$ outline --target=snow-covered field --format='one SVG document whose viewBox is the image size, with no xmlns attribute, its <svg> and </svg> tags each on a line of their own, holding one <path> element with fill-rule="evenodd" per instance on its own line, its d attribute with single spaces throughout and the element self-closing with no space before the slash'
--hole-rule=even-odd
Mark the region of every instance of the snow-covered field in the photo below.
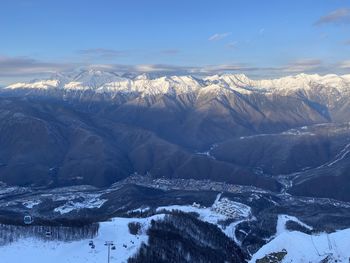
<svg viewBox="0 0 350 263">
<path fill-rule="evenodd" d="M 214 224 L 218 224 L 219 221 L 230 219 L 237 219 L 246 218 L 251 215 L 250 207 L 240 203 L 232 201 L 226 198 L 221 198 L 221 194 L 219 194 L 211 207 L 203 207 L 198 204 L 193 204 L 192 206 L 188 205 L 175 205 L 159 207 L 156 212 L 159 212 L 163 210 L 170 211 L 177 210 L 188 213 L 196 213 L 199 215 L 199 219 L 206 222 Z"/>
<path fill-rule="evenodd" d="M 90 195 L 83 200 L 85 201 L 76 202 L 72 200 L 67 201 L 64 205 L 55 208 L 54 211 L 59 213 L 61 214 L 65 214 L 75 210 L 84 209 L 88 209 L 99 208 L 108 200 L 103 199 L 99 199 L 100 195 Z"/>
<path fill-rule="evenodd" d="M 298 223 L 311 230 L 312 228 L 294 217 L 286 215 L 280 215 L 278 219 L 275 238 L 265 245 L 256 253 L 254 255 L 250 261 L 250 263 L 255 263 L 257 259 L 263 258 L 264 256 L 274 252 L 280 252 L 285 249 L 287 253 L 282 262 L 285 263 L 295 262 L 304 263 L 318 263 L 328 256 L 332 262 L 349 262 L 350 254 L 350 229 L 341 230 L 329 234 L 325 233 L 315 234 L 310 235 L 297 231 L 288 231 L 285 226 L 286 222 L 290 220 Z"/>
<path fill-rule="evenodd" d="M 199 215 L 199 219 L 206 222 L 217 225 L 226 235 L 234 240 L 239 243 L 235 235 L 235 230 L 237 225 L 243 221 L 254 220 L 254 218 L 252 215 L 250 207 L 246 205 L 241 203 L 235 202 L 226 198 L 221 198 L 221 194 L 219 194 L 211 207 L 202 207 L 197 204 L 190 206 L 186 206 L 176 205 L 159 207 L 157 210 L 158 212 L 163 210 L 170 211 L 177 210 L 188 213 L 196 213 Z M 230 220 L 228 219 L 234 219 L 234 222 L 233 222 L 227 226 L 220 224 L 220 221 Z"/>
<path fill-rule="evenodd" d="M 111 263 L 116 263 L 127 262 L 128 258 L 136 253 L 142 242 L 147 242 L 148 238 L 146 234 L 146 230 L 149 226 L 152 219 L 158 220 L 163 218 L 163 215 L 157 215 L 147 218 L 115 218 L 108 222 L 101 222 L 98 234 L 93 240 L 96 249 L 92 249 L 89 245 L 89 240 L 74 241 L 70 242 L 52 241 L 45 241 L 32 238 L 22 239 L 13 243 L 0 247 L 0 262 L 7 263 L 39 263 L 43 262 L 58 263 L 96 263 L 107 262 L 107 247 L 104 245 L 105 241 L 113 241 L 117 250 L 111 250 Z M 129 233 L 128 222 L 140 222 L 142 225 L 142 234 L 135 236 Z M 127 245 L 126 249 L 123 245 Z"/>
<path fill-rule="evenodd" d="M 312 227 L 304 223 L 297 218 L 293 216 L 285 215 L 279 215 L 278 218 L 276 229 L 276 236 L 285 232 L 289 230 L 286 229 L 286 224 L 288 221 L 292 221 L 295 222 L 309 230 L 312 230 Z"/>
</svg>

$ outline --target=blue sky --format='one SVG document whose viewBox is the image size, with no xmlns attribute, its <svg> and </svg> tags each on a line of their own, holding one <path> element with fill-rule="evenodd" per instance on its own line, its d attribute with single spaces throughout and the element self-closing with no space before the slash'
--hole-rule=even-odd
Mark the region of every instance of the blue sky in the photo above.
<svg viewBox="0 0 350 263">
<path fill-rule="evenodd" d="M 224 72 L 243 73 L 255 77 L 295 74 L 300 72 L 335 73 L 345 73 L 350 70 L 350 0 L 324 0 L 320 1 L 306 0 L 218 0 L 214 1 L 198 0 L 146 0 L 130 0 L 126 1 L 108 0 L 62 0 L 58 1 L 38 0 L 1 0 L 0 5 L 0 85 L 17 80 L 30 78 L 56 71 L 68 70 L 75 67 L 97 66 L 112 67 L 121 71 L 155 72 L 159 71 L 170 72 L 210 73 Z"/>
</svg>

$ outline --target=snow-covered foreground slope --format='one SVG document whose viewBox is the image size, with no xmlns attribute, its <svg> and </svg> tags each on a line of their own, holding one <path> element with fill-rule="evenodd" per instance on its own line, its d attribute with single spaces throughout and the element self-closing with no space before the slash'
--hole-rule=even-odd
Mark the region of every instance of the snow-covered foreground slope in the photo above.
<svg viewBox="0 0 350 263">
<path fill-rule="evenodd" d="M 285 215 L 280 215 L 278 219 L 275 238 L 262 247 L 257 253 L 255 253 L 249 263 L 255 263 L 257 259 L 260 259 L 271 253 L 286 250 L 287 253 L 282 262 L 285 263 L 295 262 L 304 263 L 319 263 L 328 256 L 331 261 L 326 262 L 349 262 L 350 256 L 350 244 L 349 240 L 350 236 L 350 229 L 338 231 L 328 234 L 327 233 L 313 234 L 309 235 L 298 231 L 288 231 L 285 227 L 286 221 L 293 221 L 310 230 L 312 229 L 310 227 L 299 220 L 297 218 Z"/>
<path fill-rule="evenodd" d="M 115 218 L 110 221 L 100 223 L 98 234 L 93 240 L 96 247 L 92 249 L 89 245 L 89 239 L 67 242 L 29 238 L 21 239 L 0 247 L 0 262 L 12 263 L 13 262 L 40 263 L 48 261 L 54 263 L 92 263 L 107 262 L 107 249 L 104 245 L 105 241 L 113 241 L 117 249 L 111 251 L 111 262 L 125 262 L 138 251 L 142 242 L 148 243 L 146 231 L 149 227 L 151 220 L 161 220 L 165 217 L 162 211 L 179 210 L 188 213 L 197 213 L 200 220 L 216 225 L 229 237 L 238 244 L 241 245 L 235 234 L 238 223 L 256 220 L 250 207 L 244 204 L 233 201 L 219 194 L 211 207 L 205 207 L 197 203 L 190 205 L 173 205 L 158 207 L 157 211 L 159 214 L 146 218 Z M 287 215 L 279 215 L 277 223 L 275 236 L 255 253 L 250 261 L 252 263 L 274 252 L 288 251 L 282 262 L 304 262 L 318 263 L 329 255 L 334 262 L 348 262 L 350 255 L 350 229 L 342 230 L 329 234 L 323 233 L 310 235 L 296 231 L 289 231 L 286 227 L 287 221 L 292 221 L 311 231 L 312 227 L 304 223 L 296 217 Z M 139 222 L 142 226 L 141 234 L 136 236 L 129 233 L 128 223 Z M 142 211 L 149 211 L 148 207 L 128 211 L 132 213 Z M 226 226 L 221 223 L 227 220 L 232 222 Z"/>
<path fill-rule="evenodd" d="M 252 216 L 250 207 L 240 203 L 232 201 L 226 198 L 222 198 L 220 193 L 211 207 L 204 207 L 199 204 L 187 205 L 173 205 L 160 207 L 156 210 L 159 214 L 146 218 L 114 218 L 110 221 L 101 223 L 96 237 L 92 239 L 95 245 L 95 249 L 91 249 L 89 245 L 89 239 L 69 242 L 46 240 L 31 238 L 19 239 L 19 240 L 0 247 L 0 262 L 4 262 L 8 263 L 13 262 L 40 263 L 48 260 L 52 263 L 97 263 L 107 261 L 107 249 L 104 245 L 105 241 L 113 241 L 116 246 L 116 250 L 112 250 L 111 255 L 111 263 L 115 262 L 124 262 L 138 251 L 142 242 L 147 243 L 148 239 L 146 232 L 150 225 L 151 220 L 162 220 L 165 216 L 160 212 L 165 211 L 179 210 L 188 213 L 197 213 L 200 220 L 216 225 L 229 237 L 236 240 L 234 233 L 237 223 L 246 220 L 251 220 Z M 142 226 L 142 233 L 137 236 L 130 234 L 128 226 L 129 222 L 139 222 Z M 220 226 L 220 221 L 230 219 L 235 221 L 226 227 Z M 137 209 L 129 212 L 135 212 L 141 209 Z"/>
<path fill-rule="evenodd" d="M 159 220 L 163 218 L 163 215 L 156 215 L 148 218 L 115 218 L 108 222 L 101 222 L 98 234 L 93 240 L 95 245 L 95 249 L 90 248 L 89 244 L 89 240 L 85 240 L 69 242 L 53 241 L 46 241 L 30 238 L 26 239 L 22 239 L 16 242 L 0 247 L 0 262 L 7 263 L 40 263 L 44 262 L 57 263 L 94 263 L 107 262 L 107 249 L 104 245 L 105 241 L 113 241 L 117 250 L 111 250 L 111 263 L 123 262 L 127 262 L 127 259 L 136 253 L 142 242 L 147 242 L 148 238 L 146 230 L 149 226 L 152 219 Z M 128 222 L 140 222 L 143 228 L 142 234 L 137 236 L 129 234 Z M 126 249 L 123 245 L 127 245 Z"/>
</svg>

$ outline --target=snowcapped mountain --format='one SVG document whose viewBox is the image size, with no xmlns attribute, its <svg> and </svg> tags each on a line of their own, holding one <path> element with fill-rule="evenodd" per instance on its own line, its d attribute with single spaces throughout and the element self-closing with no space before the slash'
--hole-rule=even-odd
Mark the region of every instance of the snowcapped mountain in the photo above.
<svg viewBox="0 0 350 263">
<path fill-rule="evenodd" d="M 0 90 L 0 94 L 10 95 L 50 97 L 61 99 L 68 101 L 105 102 L 121 105 L 133 104 L 142 104 L 154 107 L 158 104 L 169 107 L 169 102 L 159 101 L 162 97 L 166 100 L 173 99 L 172 104 L 179 104 L 188 109 L 208 108 L 215 107 L 213 103 L 219 103 L 219 107 L 224 107 L 228 114 L 237 114 L 243 120 L 238 122 L 245 122 L 252 117 L 246 115 L 259 115 L 264 119 L 279 115 L 278 119 L 296 119 L 302 126 L 310 122 L 298 121 L 298 119 L 310 119 L 314 123 L 332 120 L 341 121 L 347 121 L 350 108 L 350 74 L 341 76 L 331 74 L 322 76 L 302 74 L 275 79 L 267 79 L 257 80 L 249 79 L 245 74 L 232 74 L 214 75 L 200 78 L 189 75 L 156 77 L 145 74 L 134 76 L 130 74 L 121 76 L 114 72 L 90 69 L 76 73 L 62 74 L 58 73 L 47 79 L 33 81 L 26 83 L 15 83 Z M 285 107 L 291 107 L 297 116 L 292 117 Z"/>
<path fill-rule="evenodd" d="M 50 212 L 59 218 L 70 218 L 82 209 L 81 215 L 96 215 L 96 211 L 111 214 L 122 208 L 133 212 L 144 206 L 152 212 L 167 211 L 197 212 L 199 219 L 189 218 L 191 233 L 201 220 L 218 227 L 215 235 L 226 239 L 230 238 L 252 256 L 251 262 L 268 260 L 277 256 L 290 260 L 318 262 L 335 258 L 340 261 L 349 258 L 348 248 L 341 245 L 349 233 L 349 229 L 329 234 L 316 234 L 320 231 L 348 228 L 349 193 L 350 145 L 350 75 L 311 75 L 301 74 L 277 79 L 253 80 L 242 74 L 226 74 L 203 77 L 181 76 L 119 75 L 113 72 L 89 69 L 78 73 L 56 74 L 47 79 L 13 84 L 0 90 L 0 189 L 0 195 L 9 192 L 11 197 L 18 199 L 17 191 L 24 191 L 22 203 L 5 198 L 2 209 L 10 209 L 43 213 L 52 219 Z M 5 258 L 12 259 L 14 251 L 24 246 L 28 248 L 22 251 L 20 258 L 29 258 L 33 249 L 40 255 L 63 253 L 76 246 L 86 247 L 73 256 L 80 262 L 91 262 L 81 254 L 93 253 L 95 260 L 105 256 L 101 249 L 105 238 L 113 238 L 107 232 L 116 226 L 125 230 L 125 238 L 118 239 L 119 251 L 129 251 L 123 258 L 130 257 L 140 246 L 145 251 L 153 247 L 140 244 L 149 237 L 143 234 L 137 242 L 127 231 L 129 220 L 120 219 L 101 224 L 101 232 L 94 240 L 97 250 L 91 252 L 87 240 L 66 243 L 33 241 L 34 247 L 24 239 L 3 248 Z M 57 206 L 53 207 L 54 199 L 46 198 L 41 189 L 71 186 L 80 186 L 84 188 L 84 196 L 68 193 L 65 201 L 60 191 Z M 231 192 L 223 198 L 219 194 L 210 209 L 209 196 L 215 194 L 211 190 Z M 104 189 L 105 195 L 98 193 L 85 194 L 86 185 Z M 40 203 L 36 196 L 25 192 L 28 186 L 39 187 Z M 135 220 L 155 228 L 145 218 Z M 186 198 L 190 198 L 192 205 L 184 206 Z M 205 224 L 200 233 L 206 233 L 209 226 Z M 120 245 L 126 241 L 132 250 Z M 185 233 L 181 223 L 180 234 Z M 220 254 L 226 250 L 219 247 Z M 159 200 L 166 203 L 158 206 Z M 157 246 L 164 242 L 158 239 Z M 173 243 L 169 251 L 173 254 Z M 37 251 L 36 247 L 45 245 Z"/>
<path fill-rule="evenodd" d="M 37 80 L 25 83 L 15 83 L 6 87 L 7 90 L 24 89 L 44 89 L 83 90 L 92 90 L 101 93 L 107 92 L 116 93 L 140 93 L 144 95 L 149 95 L 166 94 L 173 95 L 194 92 L 201 89 L 210 90 L 228 90 L 238 92 L 243 94 L 260 93 L 276 93 L 285 95 L 289 95 L 301 90 L 307 92 L 311 90 L 323 88 L 329 91 L 341 94 L 348 94 L 350 91 L 350 74 L 340 76 L 332 74 L 321 76 L 316 74 L 312 75 L 302 74 L 284 77 L 277 79 L 267 79 L 255 80 L 249 79 L 245 74 L 232 74 L 214 75 L 202 78 L 197 78 L 189 75 L 185 76 L 168 76 L 153 78 L 145 74 L 134 77 L 123 77 L 113 72 L 91 69 L 75 74 L 55 74 L 51 78 L 43 80 Z"/>
<path fill-rule="evenodd" d="M 42 80 L 36 80 L 26 83 L 16 83 L 6 87 L 5 90 L 28 89 L 40 89 L 44 90 L 53 89 L 57 89 L 69 91 L 84 91 L 88 90 L 97 92 L 98 93 L 140 93 L 146 95 L 169 94 L 178 94 L 191 92 L 196 90 L 201 87 L 200 82 L 195 78 L 191 76 L 177 76 L 153 78 L 145 74 L 139 75 L 134 78 L 130 78 L 119 76 L 116 73 L 91 69 L 89 70 L 83 71 L 73 76 L 70 75 L 56 74 L 48 79 Z"/>
<path fill-rule="evenodd" d="M 56 74 L 47 79 L 13 84 L 0 90 L 0 150 L 0 181 L 44 185 L 70 185 L 76 182 L 104 186 L 135 172 L 142 174 L 149 172 L 156 176 L 184 177 L 200 179 L 211 179 L 261 187 L 271 190 L 279 189 L 280 185 L 276 180 L 255 174 L 256 168 L 275 175 L 283 173 L 296 172 L 308 167 L 317 167 L 334 159 L 340 150 L 348 144 L 346 134 L 337 134 L 317 125 L 312 137 L 306 138 L 310 132 L 301 131 L 296 135 L 284 136 L 284 132 L 321 124 L 347 124 L 350 120 L 350 75 L 311 75 L 301 74 L 277 79 L 253 80 L 242 74 L 228 74 L 208 76 L 200 78 L 188 75 L 183 76 L 119 75 L 114 72 L 90 69 L 78 73 Z M 346 165 L 339 161 L 340 175 L 346 177 Z M 21 176 L 24 170 L 29 175 L 24 182 Z M 317 174 L 322 171 L 326 174 L 326 169 L 317 169 Z M 302 187 L 293 191 L 306 192 Z M 276 152 L 281 153 L 275 158 L 271 158 Z M 350 198 L 347 193 L 339 198 Z M 253 137 L 263 134 L 272 136 Z M 209 154 L 200 156 L 201 151 Z M 61 167 L 56 170 L 50 168 Z"/>
</svg>

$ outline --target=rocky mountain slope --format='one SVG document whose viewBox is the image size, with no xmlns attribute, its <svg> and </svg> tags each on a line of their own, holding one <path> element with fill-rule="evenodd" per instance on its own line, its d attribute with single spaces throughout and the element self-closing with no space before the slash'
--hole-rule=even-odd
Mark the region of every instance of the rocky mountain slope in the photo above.
<svg viewBox="0 0 350 263">
<path fill-rule="evenodd" d="M 279 175 L 302 172 L 308 173 L 305 180 L 298 178 L 295 193 L 304 194 L 303 185 L 312 182 L 318 187 L 326 177 L 319 176 L 319 167 L 334 160 L 348 143 L 350 133 L 346 125 L 350 120 L 350 75 L 307 75 L 303 74 L 272 80 L 252 80 L 244 75 L 217 75 L 200 78 L 192 76 L 175 76 L 153 77 L 146 74 L 134 77 L 120 76 L 116 73 L 90 69 L 74 74 L 56 74 L 47 80 L 37 80 L 27 83 L 16 83 L 0 90 L 0 180 L 10 184 L 55 186 L 60 185 L 90 184 L 102 187 L 124 178 L 133 173 L 150 174 L 156 177 L 209 179 L 237 184 L 251 185 L 275 191 L 280 191 Z M 342 182 L 349 177 L 345 170 L 338 179 Z M 334 129 L 326 129 L 320 124 L 333 125 Z M 325 171 L 323 176 L 332 176 L 329 171 Z M 347 151 L 342 161 L 347 162 Z"/>
</svg>

